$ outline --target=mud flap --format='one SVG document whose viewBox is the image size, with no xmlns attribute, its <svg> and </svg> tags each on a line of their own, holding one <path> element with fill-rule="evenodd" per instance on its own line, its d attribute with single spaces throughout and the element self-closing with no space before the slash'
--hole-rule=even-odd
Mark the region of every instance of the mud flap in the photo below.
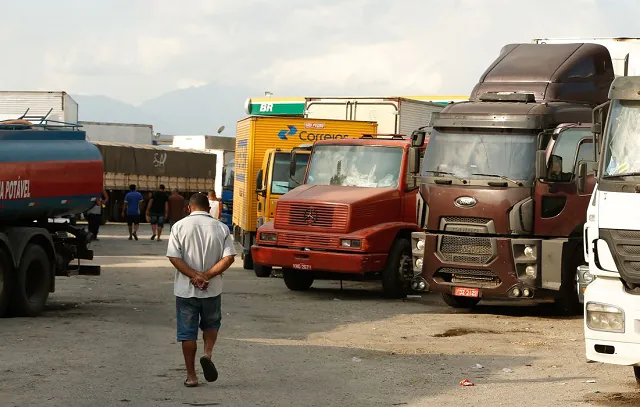
<svg viewBox="0 0 640 407">
<path fill-rule="evenodd" d="M 556 291 L 560 290 L 562 280 L 563 254 L 564 247 L 568 240 L 566 239 L 555 239 L 551 240 L 542 240 L 541 277 L 541 284 L 542 288 Z"/>
</svg>

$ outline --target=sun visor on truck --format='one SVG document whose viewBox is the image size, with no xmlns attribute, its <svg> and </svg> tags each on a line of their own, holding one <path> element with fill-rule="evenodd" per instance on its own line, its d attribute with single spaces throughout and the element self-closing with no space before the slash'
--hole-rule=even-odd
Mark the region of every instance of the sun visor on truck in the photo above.
<svg viewBox="0 0 640 407">
<path fill-rule="evenodd" d="M 499 56 L 482 75 L 470 96 L 470 101 L 533 102 L 555 102 L 560 101 L 598 104 L 602 99 L 606 100 L 610 84 L 614 77 L 613 67 L 609 51 L 603 45 L 578 43 L 579 44 L 510 44 L 503 47 Z"/>
</svg>

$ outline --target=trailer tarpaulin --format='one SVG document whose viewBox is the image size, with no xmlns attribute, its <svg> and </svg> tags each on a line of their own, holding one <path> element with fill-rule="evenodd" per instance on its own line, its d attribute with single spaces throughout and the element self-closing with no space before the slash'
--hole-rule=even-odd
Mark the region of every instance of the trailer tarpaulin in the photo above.
<svg viewBox="0 0 640 407">
<path fill-rule="evenodd" d="M 93 142 L 101 152 L 104 162 L 104 171 L 107 172 L 139 175 L 196 178 L 215 178 L 216 166 L 216 155 L 192 150 L 182 150 L 162 147 L 100 142 Z"/>
</svg>

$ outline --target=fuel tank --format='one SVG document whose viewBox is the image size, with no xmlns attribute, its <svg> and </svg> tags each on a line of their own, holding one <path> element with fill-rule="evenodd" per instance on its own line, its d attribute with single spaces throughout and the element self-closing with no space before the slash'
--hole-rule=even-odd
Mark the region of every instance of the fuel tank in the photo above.
<svg viewBox="0 0 640 407">
<path fill-rule="evenodd" d="M 103 182 L 103 162 L 101 154 L 95 146 L 86 140 L 86 133 L 75 128 L 65 127 L 55 130 L 50 127 L 24 126 L 12 126 L 0 124 L 0 224 L 27 223 L 34 220 L 77 214 L 91 208 L 102 190 Z"/>
</svg>

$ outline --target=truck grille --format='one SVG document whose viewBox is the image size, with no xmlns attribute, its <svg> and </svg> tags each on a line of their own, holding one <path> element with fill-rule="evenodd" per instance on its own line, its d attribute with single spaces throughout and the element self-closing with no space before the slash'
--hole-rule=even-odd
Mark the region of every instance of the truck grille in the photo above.
<svg viewBox="0 0 640 407">
<path fill-rule="evenodd" d="M 479 286 L 483 288 L 491 288 L 498 287 L 501 283 L 501 281 L 495 272 L 488 270 L 480 270 L 444 267 L 446 268 L 440 268 L 434 275 L 434 277 L 452 285 L 457 284 L 471 284 L 474 286 Z"/>
<path fill-rule="evenodd" d="M 441 258 L 447 262 L 467 264 L 488 264 L 497 252 L 490 238 L 486 237 L 451 235 L 448 234 L 439 236 L 438 247 L 438 253 Z M 440 230 L 447 232 L 470 234 L 474 235 L 492 233 L 494 232 L 493 223 L 490 219 L 471 217 L 458 217 L 451 216 L 441 218 L 440 225 Z"/>
<path fill-rule="evenodd" d="M 443 258 L 451 262 L 461 263 L 484 264 L 488 263 L 493 254 L 490 238 L 479 238 L 473 237 L 445 235 L 441 237 L 440 248 L 440 252 Z"/>
<path fill-rule="evenodd" d="M 279 233 L 277 239 L 277 245 L 282 246 L 300 248 L 315 248 L 322 249 L 337 248 L 339 245 L 339 239 L 331 236 L 321 236 L 298 233 Z"/>
<path fill-rule="evenodd" d="M 632 230 L 622 230 L 600 229 L 599 234 L 602 239 L 606 241 L 619 269 L 620 276 L 628 283 L 636 285 L 640 285 L 640 231 Z"/>
<path fill-rule="evenodd" d="M 279 202 L 276 208 L 276 214 L 275 227 L 278 229 L 285 229 L 292 226 L 298 228 L 302 227 L 312 229 L 322 229 L 327 231 L 338 232 L 346 231 L 348 216 L 348 206 L 344 205 L 316 204 L 285 203 Z"/>
</svg>

